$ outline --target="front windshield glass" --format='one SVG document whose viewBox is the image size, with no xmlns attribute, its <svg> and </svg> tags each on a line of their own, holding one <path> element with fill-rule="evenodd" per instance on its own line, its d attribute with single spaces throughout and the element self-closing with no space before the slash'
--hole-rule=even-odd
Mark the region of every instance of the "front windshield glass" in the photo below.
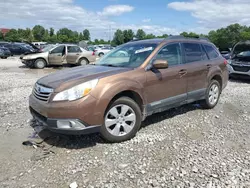
<svg viewBox="0 0 250 188">
<path fill-rule="evenodd" d="M 46 46 L 46 47 L 42 49 L 42 52 L 46 52 L 50 50 L 54 47 L 56 46 L 54 45 L 48 45 L 50 46 Z"/>
<path fill-rule="evenodd" d="M 99 60 L 96 64 L 96 65 L 124 67 L 129 67 L 134 68 L 138 67 L 142 64 L 155 48 L 157 44 L 153 43 L 128 43 L 117 47 L 109 52 Z"/>
</svg>

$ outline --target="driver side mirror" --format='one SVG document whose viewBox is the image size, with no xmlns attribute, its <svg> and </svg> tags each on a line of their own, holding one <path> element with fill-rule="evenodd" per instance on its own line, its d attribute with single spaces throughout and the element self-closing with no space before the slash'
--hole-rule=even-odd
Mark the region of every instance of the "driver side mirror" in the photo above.
<svg viewBox="0 0 250 188">
<path fill-rule="evenodd" d="M 157 69 L 164 69 L 168 68 L 168 64 L 167 60 L 159 59 L 155 59 L 153 62 L 152 66 Z"/>
</svg>

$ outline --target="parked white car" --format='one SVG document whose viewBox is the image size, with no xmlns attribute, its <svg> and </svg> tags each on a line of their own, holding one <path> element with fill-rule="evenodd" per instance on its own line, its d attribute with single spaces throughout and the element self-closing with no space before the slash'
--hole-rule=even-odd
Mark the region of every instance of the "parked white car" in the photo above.
<svg viewBox="0 0 250 188">
<path fill-rule="evenodd" d="M 113 49 L 114 49 L 114 47 L 108 46 L 109 47 L 104 47 L 100 49 L 96 49 L 95 51 L 95 55 L 96 54 L 100 57 L 104 55 Z"/>
</svg>

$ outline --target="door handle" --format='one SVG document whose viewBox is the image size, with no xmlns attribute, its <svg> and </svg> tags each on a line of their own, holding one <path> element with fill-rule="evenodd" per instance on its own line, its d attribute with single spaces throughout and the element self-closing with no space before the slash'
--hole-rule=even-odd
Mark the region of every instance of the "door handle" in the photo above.
<svg viewBox="0 0 250 188">
<path fill-rule="evenodd" d="M 78 55 L 79 55 L 79 53 L 75 54 Z"/>
<path fill-rule="evenodd" d="M 58 55 L 56 56 L 60 56 L 62 55 Z"/>
<path fill-rule="evenodd" d="M 210 64 L 205 65 L 207 66 L 207 69 L 209 69 L 213 66 Z"/>
<path fill-rule="evenodd" d="M 183 69 L 179 71 L 179 75 L 182 76 L 186 75 L 187 74 L 187 70 L 185 69 Z"/>
</svg>

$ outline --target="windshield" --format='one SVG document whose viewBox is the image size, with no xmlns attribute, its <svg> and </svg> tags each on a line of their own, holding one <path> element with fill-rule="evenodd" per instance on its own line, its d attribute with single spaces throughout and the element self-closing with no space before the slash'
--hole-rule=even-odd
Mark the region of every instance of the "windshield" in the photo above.
<svg viewBox="0 0 250 188">
<path fill-rule="evenodd" d="M 50 45 L 46 46 L 46 47 L 42 49 L 42 52 L 46 52 L 50 50 L 54 47 L 56 46 L 54 45 Z"/>
<path fill-rule="evenodd" d="M 117 47 L 109 52 L 99 60 L 96 64 L 97 65 L 110 66 L 125 67 L 129 67 L 134 68 L 138 67 L 142 64 L 155 48 L 157 44 L 151 43 L 128 43 Z"/>
</svg>

